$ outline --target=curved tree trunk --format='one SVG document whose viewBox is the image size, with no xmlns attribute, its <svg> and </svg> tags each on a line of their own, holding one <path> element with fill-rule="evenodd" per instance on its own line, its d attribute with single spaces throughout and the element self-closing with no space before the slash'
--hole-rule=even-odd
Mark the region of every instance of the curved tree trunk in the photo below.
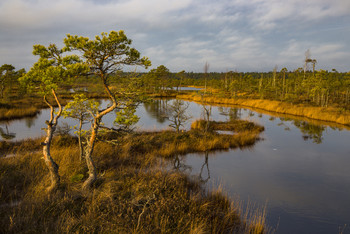
<svg viewBox="0 0 350 234">
<path fill-rule="evenodd" d="M 96 116 L 92 125 L 92 130 L 91 134 L 90 139 L 87 143 L 85 151 L 85 158 L 88 169 L 89 176 L 87 180 L 83 183 L 83 187 L 82 185 L 83 190 L 86 190 L 91 187 L 94 182 L 95 182 L 97 178 L 97 174 L 96 169 L 94 162 L 92 158 L 92 154 L 94 149 L 94 145 L 97 137 L 99 125 L 99 119 L 96 119 Z"/>
<path fill-rule="evenodd" d="M 92 157 L 95 142 L 97 138 L 98 130 L 100 126 L 100 122 L 103 116 L 114 110 L 117 106 L 117 102 L 115 98 L 111 92 L 108 86 L 104 77 L 104 74 L 101 74 L 101 78 L 103 82 L 104 87 L 109 97 L 112 102 L 112 106 L 108 107 L 108 108 L 101 111 L 94 117 L 94 121 L 92 124 L 91 135 L 86 147 L 85 156 L 86 161 L 89 172 L 89 176 L 82 186 L 83 190 L 86 190 L 91 187 L 96 180 L 97 178 L 97 174 L 95 165 L 93 160 Z"/>
<path fill-rule="evenodd" d="M 50 192 L 55 190 L 59 187 L 60 183 L 60 177 L 58 173 L 59 166 L 57 164 L 53 159 L 51 156 L 50 152 L 51 144 L 54 132 L 55 132 L 57 124 L 57 121 L 61 114 L 62 110 L 62 108 L 54 90 L 52 90 L 52 92 L 54 96 L 59 108 L 58 112 L 56 116 L 54 116 L 54 109 L 52 105 L 47 101 L 46 96 L 44 96 L 44 100 L 46 104 L 50 107 L 51 111 L 50 112 L 50 120 L 46 122 L 47 126 L 47 130 L 46 131 L 47 135 L 43 143 L 42 142 L 43 148 L 43 153 L 45 162 L 49 170 L 50 174 L 51 184 L 48 188 L 49 193 Z"/>
<path fill-rule="evenodd" d="M 50 152 L 50 148 L 53 135 L 55 128 L 55 127 L 51 125 L 53 124 L 47 123 L 47 135 L 43 144 L 43 153 L 45 162 L 47 167 L 48 167 L 50 174 L 51 184 L 48 188 L 49 192 L 53 191 L 57 189 L 60 183 L 60 177 L 58 173 L 59 166 L 58 166 L 52 158 Z"/>
<path fill-rule="evenodd" d="M 78 141 L 80 153 L 80 162 L 82 162 L 84 158 L 84 151 L 83 144 L 81 138 L 82 132 L 81 134 L 83 122 L 80 118 L 79 124 L 78 135 Z"/>
</svg>

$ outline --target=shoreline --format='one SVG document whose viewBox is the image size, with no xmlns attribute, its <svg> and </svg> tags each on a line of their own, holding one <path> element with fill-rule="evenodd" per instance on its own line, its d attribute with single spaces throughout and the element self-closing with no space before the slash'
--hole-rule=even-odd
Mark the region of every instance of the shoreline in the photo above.
<svg viewBox="0 0 350 234">
<path fill-rule="evenodd" d="M 167 131 L 134 133 L 126 136 L 110 137 L 121 142 L 119 146 L 100 141 L 96 143 L 96 164 L 100 171 L 96 186 L 89 193 L 80 189 L 87 176 L 87 166 L 81 163 L 78 152 L 77 138 L 73 136 L 56 136 L 52 142 L 52 152 L 59 166 L 62 186 L 52 195 L 44 191 L 49 181 L 48 173 L 39 151 L 41 138 L 2 145 L 3 151 L 19 152 L 21 157 L 11 157 L 0 160 L 0 167 L 5 173 L 0 174 L 0 181 L 7 181 L 1 184 L 0 205 L 8 208 L 0 210 L 0 232 L 22 232 L 29 229 L 44 230 L 48 232 L 101 232 L 101 226 L 105 232 L 131 232 L 149 233 L 154 232 L 217 233 L 227 232 L 254 233 L 267 233 L 270 229 L 266 223 L 266 211 L 254 208 L 252 215 L 243 212 L 239 206 L 239 202 L 225 195 L 219 188 L 207 190 L 204 186 L 205 181 L 199 177 L 193 178 L 181 170 L 182 166 L 180 155 L 190 153 L 241 147 L 251 147 L 258 139 L 263 127 L 247 121 L 238 120 L 233 123 L 215 122 L 215 128 L 229 128 L 238 134 L 232 135 L 221 135 L 214 132 L 203 133 L 200 128 L 184 132 Z M 40 219 L 43 215 L 48 218 L 43 223 Z M 48 207 L 55 208 L 53 213 Z"/>
<path fill-rule="evenodd" d="M 239 105 L 240 106 L 254 108 L 275 113 L 291 115 L 300 117 L 304 117 L 316 120 L 339 124 L 344 125 L 350 127 L 350 114 L 344 114 L 340 113 L 336 108 L 328 107 L 317 107 L 302 105 L 293 105 L 288 103 L 277 101 L 268 100 L 260 99 L 238 99 L 222 98 L 210 96 L 204 98 L 204 101 L 209 104 Z M 200 103 L 202 100 L 202 96 L 195 94 L 189 95 L 177 95 L 176 98 L 185 100 L 194 101 Z"/>
</svg>

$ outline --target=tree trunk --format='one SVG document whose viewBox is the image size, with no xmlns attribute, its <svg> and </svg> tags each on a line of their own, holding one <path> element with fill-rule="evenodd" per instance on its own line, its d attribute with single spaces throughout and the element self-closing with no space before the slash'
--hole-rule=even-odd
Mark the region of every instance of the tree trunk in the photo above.
<svg viewBox="0 0 350 234">
<path fill-rule="evenodd" d="M 112 102 L 112 105 L 106 109 L 105 109 L 101 111 L 94 117 L 94 121 L 92 124 L 91 135 L 86 147 L 85 154 L 86 163 L 89 171 L 89 175 L 88 179 L 84 182 L 82 187 L 84 191 L 91 187 L 96 180 L 97 179 L 97 175 L 96 168 L 93 161 L 92 156 L 94 148 L 94 145 L 97 138 L 98 131 L 102 117 L 112 111 L 117 107 L 117 102 L 114 96 L 111 92 L 107 84 L 105 79 L 104 74 L 101 74 L 101 78 L 103 82 L 104 87 L 109 97 Z"/>
<path fill-rule="evenodd" d="M 50 148 L 53 135 L 55 129 L 56 128 L 49 123 L 46 125 L 48 126 L 47 131 L 47 135 L 43 144 L 43 153 L 45 162 L 47 167 L 48 167 L 50 174 L 51 183 L 50 188 L 49 186 L 47 190 L 50 192 L 53 191 L 57 189 L 60 183 L 60 177 L 58 173 L 59 166 L 58 166 L 52 158 L 50 152 Z"/>
<path fill-rule="evenodd" d="M 95 142 L 97 137 L 98 132 L 99 124 L 100 119 L 99 119 L 95 117 L 94 121 L 92 125 L 92 130 L 91 134 L 90 139 L 87 143 L 85 154 L 85 158 L 89 173 L 89 175 L 88 179 L 84 182 L 82 187 L 84 191 L 91 187 L 94 182 L 95 182 L 97 178 L 97 174 L 96 169 L 92 156 L 93 151 Z"/>
<path fill-rule="evenodd" d="M 326 95 L 326 97 L 325 106 L 328 107 L 329 97 L 329 90 L 327 90 Z"/>
<path fill-rule="evenodd" d="M 282 99 L 284 99 L 285 95 L 285 85 L 286 81 L 285 74 L 285 70 L 283 73 L 283 77 L 282 92 Z"/>
<path fill-rule="evenodd" d="M 84 149 L 83 144 L 81 138 L 81 134 L 83 121 L 81 119 L 79 123 L 78 137 L 78 141 L 80 153 L 80 162 L 82 162 L 84 158 Z"/>
<path fill-rule="evenodd" d="M 45 162 L 49 170 L 50 174 L 51 184 L 49 188 L 48 186 L 48 191 L 51 192 L 55 190 L 59 187 L 60 183 L 60 177 L 58 173 L 59 166 L 57 165 L 51 156 L 50 151 L 51 144 L 54 132 L 55 132 L 57 124 L 57 121 L 61 114 L 62 110 L 62 108 L 54 90 L 52 90 L 52 92 L 59 107 L 59 109 L 57 114 L 54 118 L 54 109 L 52 105 L 47 101 L 46 96 L 44 96 L 44 100 L 46 104 L 50 107 L 51 110 L 50 115 L 50 120 L 46 122 L 47 126 L 47 130 L 46 131 L 47 135 L 43 144 L 43 153 Z"/>
</svg>

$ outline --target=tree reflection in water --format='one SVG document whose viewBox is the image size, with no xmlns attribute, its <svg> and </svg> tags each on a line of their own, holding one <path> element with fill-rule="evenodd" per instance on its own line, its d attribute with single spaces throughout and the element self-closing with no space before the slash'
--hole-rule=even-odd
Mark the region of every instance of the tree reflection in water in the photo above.
<svg viewBox="0 0 350 234">
<path fill-rule="evenodd" d="M 13 133 L 9 132 L 7 124 L 5 125 L 6 131 L 2 128 L 0 126 L 0 133 L 1 137 L 5 140 L 11 140 L 16 137 L 16 133 Z"/>
<path fill-rule="evenodd" d="M 283 118 L 280 118 L 280 120 L 281 122 L 276 125 L 281 126 L 285 127 L 284 128 L 284 130 L 289 131 L 290 131 L 290 128 L 283 122 L 287 119 Z"/>
<path fill-rule="evenodd" d="M 323 137 L 323 133 L 326 128 L 326 127 L 321 125 L 317 125 L 311 124 L 305 121 L 295 120 L 294 119 L 293 124 L 302 132 L 303 136 L 302 136 L 304 140 L 312 139 L 314 143 L 320 144 L 321 142 L 322 144 Z"/>
<path fill-rule="evenodd" d="M 167 115 L 168 105 L 169 99 L 154 99 L 152 100 L 144 103 L 144 107 L 147 113 L 151 115 L 154 119 L 155 118 L 158 123 L 164 123 L 167 119 Z"/>
<path fill-rule="evenodd" d="M 290 129 L 284 122 L 289 121 L 296 127 L 300 130 L 302 134 L 302 138 L 306 141 L 310 139 L 312 139 L 314 143 L 318 144 L 322 143 L 323 139 L 323 133 L 326 129 L 326 126 L 313 124 L 306 121 L 300 120 L 294 120 L 289 118 L 285 118 L 281 117 L 280 120 L 281 122 L 276 125 L 280 126 L 284 126 L 285 130 L 290 130 Z"/>
<path fill-rule="evenodd" d="M 188 165 L 186 165 L 183 161 L 184 157 L 183 155 L 181 156 L 177 154 L 178 155 L 175 155 L 173 163 L 173 169 L 177 171 L 185 172 L 189 172 L 189 174 L 192 170 L 192 167 Z"/>
<path fill-rule="evenodd" d="M 218 107 L 218 110 L 220 114 L 220 115 L 227 116 L 227 120 L 230 121 L 234 120 L 241 119 L 242 113 L 242 109 L 240 108 L 223 107 L 222 107 L 220 107 L 222 106 Z"/>
<path fill-rule="evenodd" d="M 205 159 L 204 163 L 201 168 L 199 175 L 199 179 L 202 183 L 206 183 L 210 178 L 210 173 L 208 161 L 209 152 L 207 151 L 205 151 Z M 207 169 L 207 175 L 206 179 L 204 176 L 203 178 L 203 170 L 205 166 Z"/>
<path fill-rule="evenodd" d="M 208 182 L 210 178 L 210 172 L 208 158 L 209 160 L 209 151 L 205 151 L 204 156 L 204 163 L 203 163 L 199 172 L 198 176 L 194 176 L 200 183 L 204 184 Z M 184 161 L 185 156 L 183 155 L 175 155 L 172 162 L 173 166 L 173 170 L 174 170 L 185 173 L 191 173 L 192 171 L 192 167 L 190 166 L 185 164 Z M 205 172 L 206 170 L 206 174 Z"/>
</svg>

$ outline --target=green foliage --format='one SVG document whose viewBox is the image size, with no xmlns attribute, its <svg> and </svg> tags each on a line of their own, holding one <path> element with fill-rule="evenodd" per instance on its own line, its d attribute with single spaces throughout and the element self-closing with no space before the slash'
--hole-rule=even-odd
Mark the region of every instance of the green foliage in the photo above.
<svg viewBox="0 0 350 234">
<path fill-rule="evenodd" d="M 166 88 L 171 88 L 172 86 L 171 82 L 170 81 L 170 77 L 171 75 L 169 69 L 164 66 L 165 65 L 161 65 L 154 69 L 150 70 L 144 77 L 144 81 L 146 85 L 149 90 L 157 91 L 161 90 L 165 91 Z"/>
<path fill-rule="evenodd" d="M 0 75 L 1 79 L 4 79 L 8 77 L 12 74 L 13 74 L 15 67 L 11 65 L 7 64 L 5 64 L 1 66 L 0 69 Z"/>
<path fill-rule="evenodd" d="M 14 80 L 15 77 L 16 79 L 16 74 L 14 71 L 15 67 L 11 65 L 7 64 L 5 64 L 0 67 L 0 79 L 1 97 L 2 99 L 4 95 L 4 91 L 6 87 L 10 85 Z"/>
<path fill-rule="evenodd" d="M 350 110 L 350 73 L 340 73 L 335 70 L 329 71 L 323 70 L 305 71 L 301 68 L 289 72 L 286 68 L 282 68 L 279 73 L 276 68 L 271 72 L 260 73 L 256 72 L 245 73 L 232 71 L 225 73 L 208 73 L 208 85 L 217 90 L 216 95 L 220 97 L 263 99 L 275 100 L 289 102 L 297 104 L 302 103 L 306 103 L 310 105 L 325 107 L 329 105 Z M 205 73 L 188 73 L 187 76 L 192 78 L 188 81 L 193 84 L 204 85 Z"/>
<path fill-rule="evenodd" d="M 80 121 L 84 122 L 92 119 L 98 111 L 99 103 L 96 101 L 88 99 L 84 94 L 76 94 L 74 95 L 73 96 L 73 100 L 68 103 L 65 107 L 62 113 L 62 114 L 65 118 L 68 117 L 72 118 L 77 119 Z"/>
<path fill-rule="evenodd" d="M 82 73 L 86 73 L 88 71 L 88 67 L 80 61 L 78 56 L 74 55 L 69 55 L 63 56 L 65 50 L 61 49 L 58 49 L 55 44 L 50 44 L 47 48 L 42 45 L 33 45 L 33 54 L 40 56 L 40 57 L 27 74 L 26 74 L 20 78 L 20 83 L 30 91 L 36 91 L 42 95 L 46 95 L 52 90 L 56 90 L 61 83 L 65 82 L 69 82 L 73 78 L 77 76 Z"/>
<path fill-rule="evenodd" d="M 133 125 L 134 125 L 138 122 L 140 118 L 136 115 L 135 114 L 136 110 L 136 106 L 128 104 L 125 107 L 116 112 L 116 119 L 114 120 L 114 124 L 123 129 L 127 130 L 131 130 Z"/>
<path fill-rule="evenodd" d="M 74 182 L 79 182 L 83 180 L 84 176 L 83 174 L 79 173 L 80 174 L 75 174 L 70 178 L 71 182 L 76 183 Z"/>
<path fill-rule="evenodd" d="M 152 64 L 147 57 L 140 58 L 140 53 L 134 48 L 130 47 L 132 40 L 128 39 L 123 30 L 117 32 L 112 30 L 109 34 L 105 33 L 101 33 L 101 36 L 96 36 L 94 40 L 84 37 L 73 36 L 67 33 L 67 37 L 63 40 L 66 46 L 64 49 L 66 51 L 77 50 L 82 52 L 82 56 L 87 64 L 88 64 L 92 72 L 106 79 L 104 75 L 119 71 L 125 65 L 141 65 L 147 68 Z"/>
</svg>

